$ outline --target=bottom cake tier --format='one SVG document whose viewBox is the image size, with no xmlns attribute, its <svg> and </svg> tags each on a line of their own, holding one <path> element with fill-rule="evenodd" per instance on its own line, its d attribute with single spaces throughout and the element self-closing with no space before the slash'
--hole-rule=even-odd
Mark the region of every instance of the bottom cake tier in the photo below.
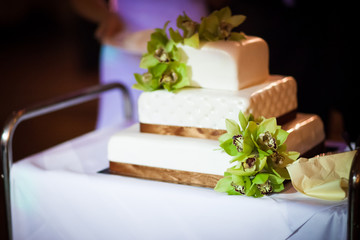
<svg viewBox="0 0 360 240">
<path fill-rule="evenodd" d="M 114 174 L 169 182 L 207 187 L 214 187 L 216 183 L 223 175 L 226 169 L 230 167 L 229 162 L 231 157 L 225 153 L 220 149 L 218 141 L 214 140 L 176 136 L 145 133 L 139 132 L 139 123 L 132 126 L 117 133 L 111 137 L 108 146 L 108 158 L 110 162 L 109 171 Z M 316 115 L 298 113 L 295 119 L 283 125 L 282 128 L 288 131 L 289 135 L 286 142 L 289 151 L 298 151 L 303 156 L 313 156 L 322 152 L 322 148 L 325 137 L 323 123 L 321 119 Z"/>
</svg>

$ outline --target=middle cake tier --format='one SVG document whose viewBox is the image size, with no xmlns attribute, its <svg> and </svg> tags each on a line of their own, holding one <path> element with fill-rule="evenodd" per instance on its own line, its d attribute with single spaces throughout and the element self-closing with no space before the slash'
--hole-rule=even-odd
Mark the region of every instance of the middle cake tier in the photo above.
<svg viewBox="0 0 360 240">
<path fill-rule="evenodd" d="M 177 92 L 170 92 L 163 90 L 142 93 L 138 101 L 140 129 L 143 132 L 171 135 L 177 135 L 193 137 L 216 138 L 226 129 L 225 123 L 225 119 L 237 119 L 240 111 L 246 114 L 253 114 L 255 118 L 262 116 L 266 118 L 273 117 L 277 118 L 279 124 L 283 124 L 294 118 L 296 114 L 297 104 L 297 85 L 294 78 L 276 75 L 272 75 L 265 83 L 244 89 L 234 91 L 199 88 L 187 88 Z M 209 133 L 204 134 L 210 136 L 202 136 L 204 131 Z"/>
</svg>

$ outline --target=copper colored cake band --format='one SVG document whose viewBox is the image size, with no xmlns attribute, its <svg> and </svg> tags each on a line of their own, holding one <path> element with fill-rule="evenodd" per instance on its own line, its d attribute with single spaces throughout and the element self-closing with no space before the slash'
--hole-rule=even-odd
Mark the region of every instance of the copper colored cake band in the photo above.
<svg viewBox="0 0 360 240">
<path fill-rule="evenodd" d="M 151 133 L 165 135 L 172 135 L 188 137 L 200 138 L 217 140 L 219 136 L 226 132 L 226 130 L 220 130 L 205 128 L 190 127 L 178 126 L 161 125 L 155 124 L 148 124 L 140 123 L 140 132 L 147 133 Z"/>
<path fill-rule="evenodd" d="M 193 172 L 178 170 L 169 169 L 154 167 L 132 164 L 125 163 L 115 162 L 110 161 L 110 173 L 126 176 L 135 177 L 153 180 L 182 184 L 197 186 L 213 188 L 217 185 L 216 184 L 223 176 Z"/>
<path fill-rule="evenodd" d="M 165 135 L 171 135 L 189 137 L 218 140 L 219 136 L 226 132 L 226 130 L 221 130 L 206 128 L 191 127 L 177 126 L 154 124 L 140 123 L 140 132 L 147 133 L 151 133 Z M 296 110 L 287 113 L 277 118 L 277 122 L 280 126 L 296 118 Z"/>
</svg>

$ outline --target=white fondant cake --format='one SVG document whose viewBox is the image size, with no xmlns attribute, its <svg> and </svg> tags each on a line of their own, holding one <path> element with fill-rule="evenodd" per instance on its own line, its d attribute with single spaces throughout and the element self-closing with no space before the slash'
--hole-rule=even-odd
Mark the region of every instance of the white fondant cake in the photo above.
<svg viewBox="0 0 360 240">
<path fill-rule="evenodd" d="M 269 52 L 267 43 L 262 38 L 247 35 L 245 40 L 239 41 L 219 41 L 202 43 L 199 49 L 184 45 L 179 45 L 178 47 L 182 53 L 182 59 L 186 59 L 186 64 L 189 66 L 188 73 L 191 80 L 191 85 L 209 89 L 237 90 L 241 89 L 261 83 L 267 80 L 269 76 Z"/>
<path fill-rule="evenodd" d="M 169 169 L 211 174 L 222 175 L 229 166 L 230 156 L 220 150 L 218 141 L 204 139 L 173 136 L 168 136 L 146 133 L 140 133 L 138 124 L 131 127 L 120 132 L 111 137 L 108 146 L 108 159 L 113 162 L 117 162 Z M 310 150 L 315 146 L 321 143 L 324 139 L 323 124 L 320 118 L 315 115 L 305 114 L 298 114 L 296 119 L 295 119 L 282 127 L 290 133 L 286 142 L 289 150 L 299 151 L 302 155 Z"/>
<path fill-rule="evenodd" d="M 252 131 L 257 125 L 252 121 L 250 135 L 238 135 L 233 123 L 225 119 L 238 120 L 240 111 L 245 115 L 251 114 L 255 117 L 275 118 L 288 121 L 279 123 L 289 133 L 286 143 L 288 151 L 297 151 L 302 155 L 311 151 L 323 142 L 325 137 L 322 120 L 317 116 L 309 114 L 296 114 L 297 106 L 297 85 L 294 78 L 277 75 L 269 75 L 269 51 L 267 43 L 261 38 L 248 36 L 238 41 L 228 41 L 200 42 L 199 49 L 178 43 L 177 48 L 170 49 L 173 45 L 161 42 L 155 34 L 149 44 L 149 51 L 145 57 L 142 66 L 148 65 L 149 72 L 145 75 L 136 74 L 137 87 L 146 91 L 155 90 L 151 92 L 143 92 L 140 96 L 138 102 L 139 123 L 112 136 L 108 145 L 108 158 L 110 162 L 110 171 L 122 175 L 202 186 L 213 187 L 231 165 L 229 161 L 232 157 L 221 150 L 223 146 L 216 139 L 229 128 L 235 135 L 223 142 L 240 152 L 246 140 L 254 137 Z M 207 22 L 200 31 L 197 39 L 234 39 L 229 37 L 226 21 L 220 24 L 220 35 L 226 38 L 216 38 Z M 261 133 L 261 144 L 270 144 L 273 138 L 268 136 L 270 132 Z M 186 30 L 191 26 L 191 22 L 184 15 L 180 18 Z M 253 157 L 249 157 L 240 165 L 245 169 L 253 161 Z M 273 127 L 270 122 L 264 122 L 264 126 L 260 124 L 258 128 Z M 275 131 L 282 139 L 285 134 L 281 131 Z M 271 158 L 280 161 L 275 151 Z M 187 43 L 199 43 L 194 38 Z M 172 32 L 174 38 L 178 38 L 177 32 Z M 235 35 L 235 39 L 240 39 L 242 35 Z M 230 13 L 226 8 L 223 13 Z M 246 120 L 241 117 L 243 125 Z M 158 30 L 157 34 L 164 34 Z M 177 61 L 182 62 L 177 66 Z"/>
<path fill-rule="evenodd" d="M 138 103 L 139 119 L 140 123 L 178 126 L 194 127 L 226 130 L 225 119 L 237 119 L 240 111 L 246 114 L 250 113 L 257 117 L 263 116 L 267 118 L 272 117 L 279 117 L 297 108 L 297 90 L 296 81 L 291 77 L 275 76 L 271 76 L 266 82 L 252 87 L 237 91 L 218 90 L 201 88 L 191 88 L 183 89 L 175 93 L 169 92 L 165 90 L 160 90 L 152 92 L 143 92 L 140 97 Z"/>
</svg>

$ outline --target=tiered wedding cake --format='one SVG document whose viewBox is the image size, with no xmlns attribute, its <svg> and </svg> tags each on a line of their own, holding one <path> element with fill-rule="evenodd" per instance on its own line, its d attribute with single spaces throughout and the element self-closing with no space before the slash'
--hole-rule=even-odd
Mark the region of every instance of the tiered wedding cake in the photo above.
<svg viewBox="0 0 360 240">
<path fill-rule="evenodd" d="M 218 137 L 226 132 L 225 119 L 237 119 L 239 112 L 265 118 L 276 117 L 277 121 L 289 134 L 286 142 L 288 150 L 298 151 L 302 155 L 309 153 L 322 144 L 324 137 L 323 123 L 317 115 L 297 113 L 297 86 L 294 77 L 275 75 L 270 75 L 268 67 L 269 55 L 268 44 L 261 38 L 231 32 L 232 27 L 239 25 L 244 19 L 242 15 L 230 16 L 228 8 L 216 12 L 203 20 L 201 24 L 196 24 L 184 14 L 178 18 L 178 26 L 185 32 L 182 37 L 177 30 L 169 29 L 171 38 L 167 38 L 165 25 L 164 29 L 156 29 L 148 45 L 148 53 L 144 55 L 140 66 L 149 70 L 142 75 L 135 74 L 138 83 L 134 86 L 144 91 L 139 99 L 139 123 L 115 134 L 110 140 L 108 146 L 108 156 L 110 163 L 110 171 L 117 174 L 187 184 L 214 187 L 229 166 L 229 156 L 219 149 Z"/>
</svg>

